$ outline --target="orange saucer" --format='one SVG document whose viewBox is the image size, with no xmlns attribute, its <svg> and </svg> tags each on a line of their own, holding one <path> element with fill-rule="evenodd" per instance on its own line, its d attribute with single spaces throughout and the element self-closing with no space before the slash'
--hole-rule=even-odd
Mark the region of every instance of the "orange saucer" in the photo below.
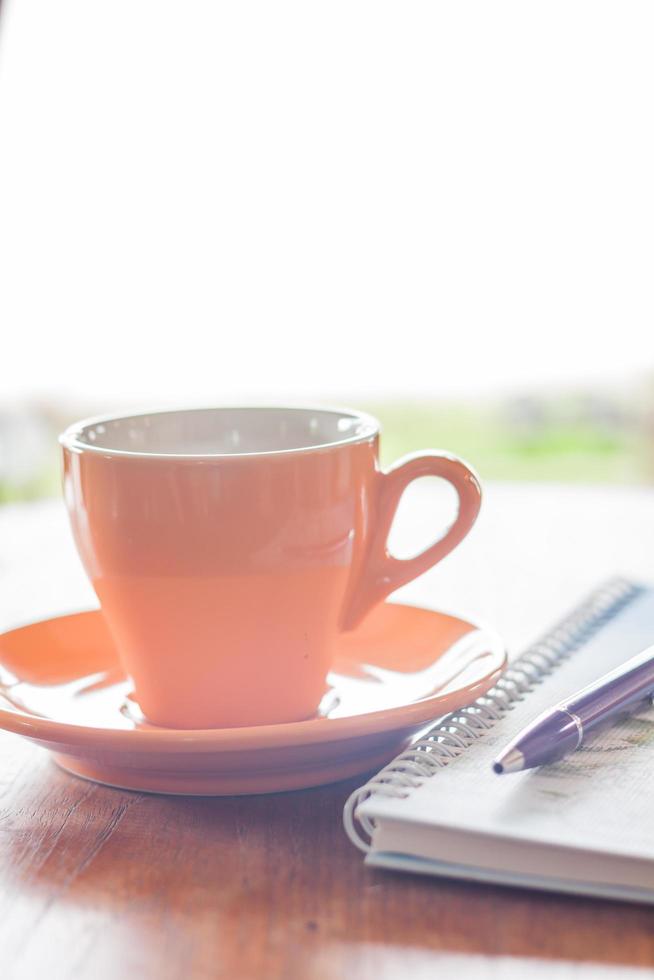
<svg viewBox="0 0 654 980">
<path fill-rule="evenodd" d="M 383 766 L 431 721 L 475 699 L 495 683 L 507 660 L 498 636 L 463 620 L 434 611 L 388 602 L 377 607 L 355 631 L 340 635 L 337 659 L 318 713 L 308 720 L 269 726 L 224 729 L 180 730 L 150 726 L 141 718 L 100 611 L 90 611 L 49 619 L 0 634 L 0 727 L 24 736 L 51 751 L 57 763 L 75 775 L 121 788 L 160 793 L 215 795 L 265 793 L 313 786 L 357 775 Z"/>
</svg>

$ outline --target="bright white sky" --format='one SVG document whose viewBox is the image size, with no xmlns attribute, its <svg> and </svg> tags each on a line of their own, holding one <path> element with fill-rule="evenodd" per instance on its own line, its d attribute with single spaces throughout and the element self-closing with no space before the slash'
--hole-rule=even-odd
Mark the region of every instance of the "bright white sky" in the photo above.
<svg viewBox="0 0 654 980">
<path fill-rule="evenodd" d="M 217 402 L 241 398 L 464 394 L 561 382 L 621 378 L 654 368 L 654 57 L 654 6 L 649 2 L 396 2 L 345 0 L 313 3 L 138 0 L 10 0 L 4 3 L 0 48 L 0 403 L 45 396 L 102 403 L 170 401 Z"/>
</svg>

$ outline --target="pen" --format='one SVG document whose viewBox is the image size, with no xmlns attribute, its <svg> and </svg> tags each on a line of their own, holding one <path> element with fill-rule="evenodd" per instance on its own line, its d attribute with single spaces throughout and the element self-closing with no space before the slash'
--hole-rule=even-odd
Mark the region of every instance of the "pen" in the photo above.
<svg viewBox="0 0 654 980">
<path fill-rule="evenodd" d="M 651 646 L 581 690 L 540 715 L 517 736 L 499 755 L 493 763 L 493 770 L 499 774 L 516 772 L 542 765 L 559 759 L 577 749 L 592 731 L 620 715 L 635 709 L 654 694 L 654 646 Z"/>
</svg>

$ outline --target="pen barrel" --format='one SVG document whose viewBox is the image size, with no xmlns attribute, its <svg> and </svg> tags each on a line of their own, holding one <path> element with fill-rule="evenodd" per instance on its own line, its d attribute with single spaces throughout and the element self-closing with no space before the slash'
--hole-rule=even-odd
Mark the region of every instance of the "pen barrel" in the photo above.
<svg viewBox="0 0 654 980">
<path fill-rule="evenodd" d="M 556 709 L 539 717 L 526 729 L 522 732 L 520 737 L 514 744 L 522 753 L 525 759 L 524 768 L 533 768 L 559 759 L 575 750 L 581 742 L 582 732 L 578 719 L 564 709 Z"/>
<path fill-rule="evenodd" d="M 573 700 L 562 706 L 579 718 L 583 727 L 584 737 L 592 731 L 616 720 L 619 715 L 629 713 L 651 696 L 654 689 L 654 665 L 637 665 L 612 679 L 593 685 L 581 692 Z"/>
</svg>

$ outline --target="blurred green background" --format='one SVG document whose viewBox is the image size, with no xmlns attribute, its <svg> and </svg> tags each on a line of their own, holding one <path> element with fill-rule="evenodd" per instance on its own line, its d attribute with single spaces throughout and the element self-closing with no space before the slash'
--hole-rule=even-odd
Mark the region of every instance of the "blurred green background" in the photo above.
<svg viewBox="0 0 654 980">
<path fill-rule="evenodd" d="M 650 484 L 654 482 L 654 383 L 649 382 L 616 391 L 559 391 L 490 399 L 450 401 L 429 400 L 371 401 L 349 397 L 343 401 L 377 415 L 382 424 L 382 464 L 388 465 L 405 453 L 427 448 L 446 449 L 462 456 L 476 468 L 483 479 L 507 481 L 548 481 L 590 483 L 633 483 Z M 71 421 L 86 415 L 111 411 L 114 406 L 81 406 L 67 407 L 38 404 L 0 411 L 0 502 L 36 499 L 59 494 L 59 456 L 56 436 Z"/>
<path fill-rule="evenodd" d="M 383 422 L 382 460 L 387 464 L 403 453 L 429 447 L 451 450 L 470 461 L 485 479 L 509 480 L 621 483 L 648 483 L 654 480 L 654 421 L 646 395 L 624 400 L 617 396 L 572 392 L 555 396 L 526 396 L 477 403 L 463 402 L 442 403 L 408 402 L 365 406 Z"/>
</svg>

